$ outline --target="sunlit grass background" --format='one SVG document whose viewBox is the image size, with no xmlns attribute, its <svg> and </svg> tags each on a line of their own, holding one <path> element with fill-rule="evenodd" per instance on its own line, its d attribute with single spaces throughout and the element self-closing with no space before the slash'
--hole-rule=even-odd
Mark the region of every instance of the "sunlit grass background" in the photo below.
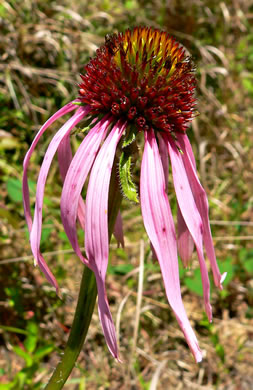
<svg viewBox="0 0 253 390">
<path fill-rule="evenodd" d="M 121 354 L 124 364 L 120 365 L 113 360 L 106 347 L 96 310 L 93 317 L 86 343 L 65 389 L 132 389 L 189 389 L 248 390 L 253 388 L 253 343 L 252 339 L 253 319 L 253 245 L 253 194 L 253 127 L 253 6 L 251 0 L 196 0 L 182 1 L 148 0 L 94 1 L 2 0 L 0 4 L 0 199 L 0 389 L 42 389 L 60 358 L 71 324 L 83 266 L 72 251 L 61 224 L 59 206 L 61 187 L 57 163 L 51 169 L 46 188 L 41 248 L 61 287 L 62 300 L 58 299 L 55 293 L 39 270 L 34 268 L 23 213 L 21 191 L 22 163 L 25 154 L 41 124 L 59 108 L 77 96 L 77 84 L 84 65 L 104 40 L 105 34 L 120 31 L 138 24 L 161 28 L 169 32 L 189 50 L 197 66 L 199 116 L 194 121 L 189 133 L 196 157 L 201 180 L 208 194 L 212 230 L 220 269 L 229 272 L 222 293 L 212 287 L 213 323 L 209 325 L 203 310 L 202 290 L 197 258 L 194 253 L 191 269 L 180 268 L 183 299 L 192 324 L 196 330 L 205 357 L 201 364 L 196 365 L 167 303 L 158 264 L 153 262 L 139 208 L 124 201 L 125 249 L 117 249 L 116 241 L 112 242 L 107 281 L 107 289 L 111 308 L 117 328 Z M 32 201 L 35 197 L 36 179 L 43 156 L 53 134 L 64 120 L 47 131 L 31 161 L 30 178 Z M 171 185 L 169 194 L 172 207 L 175 212 L 175 198 Z M 73 136 L 73 149 L 77 148 L 80 139 Z"/>
</svg>

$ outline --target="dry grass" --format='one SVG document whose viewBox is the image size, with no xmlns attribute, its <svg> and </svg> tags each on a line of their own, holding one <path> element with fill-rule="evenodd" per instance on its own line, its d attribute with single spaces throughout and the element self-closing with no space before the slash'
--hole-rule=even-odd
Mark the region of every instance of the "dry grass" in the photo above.
<svg viewBox="0 0 253 390">
<path fill-rule="evenodd" d="M 105 34 L 138 24 L 145 24 L 166 29 L 182 42 L 193 55 L 197 66 L 199 115 L 194 122 L 190 133 L 202 181 L 208 193 L 216 253 L 221 263 L 229 256 L 236 271 L 223 296 L 213 289 L 212 294 L 214 321 L 210 327 L 205 321 L 202 298 L 191 291 L 182 283 L 183 299 L 192 324 L 196 330 L 206 359 L 199 365 L 195 364 L 176 322 L 167 305 L 159 269 L 151 260 L 147 238 L 143 228 L 139 210 L 126 206 L 123 214 L 126 239 L 125 255 L 112 245 L 111 266 L 128 263 L 132 265 L 132 270 L 124 275 L 110 273 L 106 279 L 111 308 L 117 327 L 123 365 L 114 362 L 107 351 L 96 311 L 93 318 L 87 341 L 71 377 L 78 379 L 79 383 L 69 382 L 65 389 L 133 389 L 248 390 L 252 388 L 253 378 L 252 306 L 253 300 L 252 274 L 243 267 L 244 256 L 252 256 L 253 216 L 252 210 L 253 156 L 252 106 L 253 88 L 249 86 L 252 79 L 253 37 L 252 24 L 253 6 L 251 0 L 211 1 L 206 0 L 176 1 L 89 1 L 72 2 L 68 0 L 56 2 L 38 0 L 4 1 L 0 3 L 0 96 L 1 104 L 0 131 L 0 180 L 1 282 L 0 299 L 1 325 L 26 327 L 28 313 L 32 312 L 40 326 L 42 337 L 49 342 L 53 341 L 60 349 L 64 347 L 77 296 L 81 266 L 63 238 L 58 236 L 62 231 L 59 220 L 60 183 L 55 181 L 56 168 L 50 174 L 47 195 L 51 202 L 45 204 L 45 222 L 51 231 L 49 243 L 43 243 L 43 249 L 51 266 L 57 270 L 61 282 L 64 305 L 60 305 L 41 274 L 33 268 L 28 241 L 24 231 L 24 220 L 21 203 L 11 200 L 6 183 L 9 177 L 21 179 L 23 156 L 40 125 L 59 107 L 76 96 L 76 85 L 83 66 L 103 40 Z M 13 345 L 22 345 L 23 338 L 4 331 L 0 336 L 0 366 L 3 370 L 2 383 L 10 381 L 23 366 L 23 360 L 13 351 Z M 42 361 L 33 380 L 45 382 L 60 357 L 55 351 L 47 361 Z M 32 161 L 32 174 L 35 179 L 40 160 L 50 139 L 44 138 L 37 156 Z M 23 312 L 18 311 L 10 291 L 19 293 Z M 197 268 L 197 261 L 195 257 L 189 275 Z M 32 389 L 33 385 L 25 384 L 23 389 Z"/>
</svg>

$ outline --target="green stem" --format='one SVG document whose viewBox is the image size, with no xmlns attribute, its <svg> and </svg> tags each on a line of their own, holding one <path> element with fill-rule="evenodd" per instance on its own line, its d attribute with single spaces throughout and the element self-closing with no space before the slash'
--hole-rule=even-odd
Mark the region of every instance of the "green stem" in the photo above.
<svg viewBox="0 0 253 390">
<path fill-rule="evenodd" d="M 73 368 L 83 346 L 88 330 L 96 302 L 97 292 L 96 282 L 94 273 L 87 267 L 84 267 L 80 288 L 77 305 L 72 326 L 65 350 L 61 360 L 58 364 L 53 374 L 45 388 L 45 390 L 61 390 L 68 378 Z M 117 178 L 116 167 L 118 162 L 115 158 L 110 184 L 108 207 L 108 221 L 109 241 L 110 241 L 116 219 L 122 199 Z"/>
<path fill-rule="evenodd" d="M 62 359 L 58 364 L 49 382 L 45 388 L 47 390 L 58 390 L 62 389 L 72 370 L 81 350 L 89 327 L 95 304 L 97 295 L 96 280 L 93 272 L 87 267 L 85 266 L 81 282 L 79 295 L 75 315 L 67 344 Z"/>
</svg>

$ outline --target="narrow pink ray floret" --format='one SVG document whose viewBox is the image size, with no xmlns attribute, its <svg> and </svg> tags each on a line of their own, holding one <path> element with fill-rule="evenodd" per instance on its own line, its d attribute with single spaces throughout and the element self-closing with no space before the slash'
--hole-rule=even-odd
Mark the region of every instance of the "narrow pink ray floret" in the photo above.
<svg viewBox="0 0 253 390">
<path fill-rule="evenodd" d="M 150 240 L 153 252 L 160 265 L 167 298 L 196 361 L 201 361 L 202 355 L 196 337 L 186 314 L 181 297 L 177 250 L 185 267 L 189 266 L 194 247 L 197 252 L 201 273 L 205 309 L 209 320 L 213 320 L 210 302 L 210 286 L 208 272 L 204 256 L 204 248 L 209 259 L 216 287 L 221 288 L 225 275 L 221 276 L 216 260 L 209 222 L 207 196 L 198 178 L 194 156 L 186 133 L 195 112 L 195 81 L 193 65 L 182 46 L 166 33 L 155 29 L 139 27 L 116 35 L 107 36 L 104 44 L 85 67 L 85 73 L 80 84 L 79 97 L 59 110 L 41 127 L 24 160 L 23 188 L 24 210 L 30 235 L 31 248 L 36 262 L 44 273 L 48 281 L 58 290 L 58 285 L 40 251 L 43 199 L 46 180 L 54 156 L 57 152 L 61 178 L 63 182 L 61 201 L 61 216 L 65 231 L 74 250 L 83 263 L 94 272 L 97 284 L 99 316 L 108 347 L 113 356 L 119 360 L 115 329 L 109 307 L 105 284 L 109 253 L 108 208 L 109 193 L 113 168 L 117 166 L 121 192 L 131 201 L 140 202 L 144 225 Z M 61 117 L 74 111 L 74 113 L 53 137 L 44 157 L 38 178 L 34 216 L 31 215 L 27 174 L 30 158 L 40 138 L 51 124 Z M 178 233 L 177 237 L 168 197 L 168 176 L 171 169 L 178 207 Z M 71 146 L 71 132 L 80 123 L 84 123 L 88 131 L 73 157 Z M 136 145 L 142 145 L 144 139 L 139 188 L 131 177 L 131 172 L 136 164 Z M 118 242 L 124 246 L 121 214 L 117 214 L 114 230 Z M 85 254 L 81 251 L 77 236 L 77 220 L 85 233 Z M 89 180 L 86 198 L 81 197 L 88 176 Z"/>
</svg>

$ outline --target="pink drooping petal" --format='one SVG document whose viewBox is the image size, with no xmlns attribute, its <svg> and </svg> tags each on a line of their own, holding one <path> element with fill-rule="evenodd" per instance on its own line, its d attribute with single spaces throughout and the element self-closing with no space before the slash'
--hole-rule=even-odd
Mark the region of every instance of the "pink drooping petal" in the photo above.
<svg viewBox="0 0 253 390">
<path fill-rule="evenodd" d="M 186 225 L 179 206 L 177 208 L 177 220 L 178 234 L 177 241 L 178 251 L 181 259 L 185 268 L 189 266 L 192 255 L 194 248 L 194 242 L 188 229 Z"/>
<path fill-rule="evenodd" d="M 61 128 L 55 135 L 50 143 L 45 155 L 40 171 L 37 183 L 36 198 L 34 217 L 30 234 L 31 247 L 35 260 L 38 264 L 42 269 L 42 256 L 39 249 L 40 245 L 42 222 L 42 210 L 45 184 L 50 166 L 53 158 L 57 150 L 60 143 L 64 137 L 67 137 L 75 125 L 80 122 L 90 109 L 82 107 L 77 110 L 77 111 Z"/>
<path fill-rule="evenodd" d="M 115 151 L 119 140 L 125 128 L 125 124 L 120 124 L 120 121 L 112 129 L 106 139 L 99 152 L 94 163 L 90 176 L 86 199 L 86 227 L 85 246 L 88 257 L 93 259 L 98 270 L 100 270 L 102 276 L 105 276 L 107 267 L 107 260 L 109 247 L 108 240 L 108 203 L 109 187 L 113 163 L 115 155 Z"/>
<path fill-rule="evenodd" d="M 165 181 L 165 187 L 166 193 L 168 190 L 168 182 L 169 168 L 168 149 L 166 144 L 162 136 L 158 133 L 159 149 L 161 157 L 162 164 L 164 173 Z"/>
<path fill-rule="evenodd" d="M 56 289 L 56 293 L 58 293 L 58 285 L 56 280 L 54 276 L 47 265 L 41 253 L 39 252 L 37 256 L 39 257 L 36 260 L 36 261 L 39 265 L 40 270 L 42 271 L 46 278 L 49 283 Z"/>
<path fill-rule="evenodd" d="M 160 265 L 165 287 L 167 298 L 174 312 L 178 322 L 184 334 L 188 344 L 197 362 L 202 361 L 202 355 L 195 335 L 188 319 L 183 305 L 180 288 L 176 238 L 175 228 L 167 195 L 165 191 L 165 179 L 160 155 L 155 137 L 154 132 L 147 132 L 145 135 L 145 144 L 141 167 L 140 190 L 141 206 L 144 224 L 145 228 L 153 246 Z"/>
<path fill-rule="evenodd" d="M 100 320 L 104 334 L 105 339 L 109 350 L 113 357 L 117 359 L 120 363 L 121 361 L 119 357 L 118 350 L 115 328 L 111 314 L 105 288 L 105 281 L 99 274 L 96 269 L 94 272 L 96 276 L 96 280 L 98 291 L 98 311 Z"/>
<path fill-rule="evenodd" d="M 23 196 L 24 212 L 28 227 L 30 233 L 32 226 L 32 221 L 30 205 L 29 190 L 27 174 L 28 165 L 32 154 L 39 140 L 48 127 L 58 119 L 64 115 L 78 108 L 78 105 L 72 104 L 76 101 L 72 101 L 57 111 L 54 115 L 49 118 L 41 128 L 34 139 L 24 159 L 23 166 L 23 184 L 22 186 Z"/>
<path fill-rule="evenodd" d="M 76 224 L 79 200 L 85 181 L 97 154 L 101 143 L 105 137 L 109 126 L 111 122 L 110 118 L 105 117 L 96 125 L 91 129 L 82 142 L 72 160 L 65 178 L 61 198 L 61 215 L 64 228 L 71 244 L 76 253 L 83 262 L 87 265 L 89 265 L 87 259 L 82 255 L 78 241 L 77 235 Z"/>
<path fill-rule="evenodd" d="M 179 133 L 179 137 L 177 138 L 179 141 L 181 146 L 182 142 L 186 147 L 185 142 L 186 140 L 187 142 L 187 152 L 188 156 L 190 159 L 195 169 L 196 169 L 196 162 L 194 154 L 190 143 L 188 138 L 186 134 L 183 135 Z"/>
<path fill-rule="evenodd" d="M 105 279 L 108 262 L 109 245 L 108 232 L 108 203 L 109 187 L 112 169 L 116 148 L 124 130 L 126 125 L 118 122 L 113 128 L 107 137 L 96 158 L 90 176 L 86 199 L 86 220 L 85 247 L 87 256 L 90 266 L 94 271 L 96 277 L 98 290 L 98 302 L 99 314 L 102 326 L 108 347 L 114 357 L 118 359 L 118 351 L 115 330 L 108 304 L 105 289 Z"/>
<path fill-rule="evenodd" d="M 73 157 L 70 142 L 70 136 L 63 138 L 58 148 L 58 157 L 60 173 L 62 178 L 63 184 L 65 179 L 65 178 Z M 81 196 L 80 196 L 79 200 L 78 209 L 78 219 L 83 230 L 85 231 L 85 204 Z"/>
<path fill-rule="evenodd" d="M 171 136 L 168 140 L 168 149 L 171 162 L 174 186 L 178 202 L 183 218 L 194 241 L 198 255 L 201 273 L 205 308 L 209 321 L 212 321 L 212 309 L 210 303 L 210 284 L 206 265 L 203 252 L 202 237 L 203 226 L 201 218 L 196 205 L 188 179 L 183 161 L 183 156 L 177 148 Z"/>
<path fill-rule="evenodd" d="M 221 276 L 216 259 L 215 252 L 212 239 L 211 231 L 209 221 L 208 205 L 208 201 L 206 193 L 199 181 L 196 170 L 196 165 L 194 157 L 190 143 L 187 136 L 179 134 L 178 140 L 181 148 L 184 154 L 183 158 L 184 164 L 186 171 L 192 190 L 197 207 L 203 222 L 203 239 L 206 251 L 207 257 L 209 258 L 214 278 L 215 285 L 222 289 L 222 283 L 226 276 L 226 272 Z"/>
<path fill-rule="evenodd" d="M 124 247 L 124 241 L 123 226 L 122 219 L 120 211 L 117 216 L 114 228 L 114 235 L 118 243 L 118 246 L 121 245 L 123 249 Z"/>
</svg>

